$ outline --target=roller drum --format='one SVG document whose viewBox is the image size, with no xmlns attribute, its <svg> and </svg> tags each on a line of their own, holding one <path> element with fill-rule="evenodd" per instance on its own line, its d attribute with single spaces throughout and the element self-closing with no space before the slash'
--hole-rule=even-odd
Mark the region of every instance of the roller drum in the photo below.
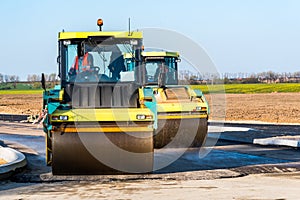
<svg viewBox="0 0 300 200">
<path fill-rule="evenodd" d="M 208 129 L 207 120 L 206 118 L 195 118 L 191 119 L 174 119 L 158 120 L 158 130 L 154 137 L 154 148 L 158 148 L 169 147 L 174 148 L 197 147 L 201 147 L 204 143 L 206 139 Z"/>
<path fill-rule="evenodd" d="M 109 174 L 138 173 L 147 173 L 152 171 L 153 167 L 153 132 L 136 132 L 127 134 L 122 132 L 103 133 L 93 132 L 53 132 L 52 149 L 52 173 L 55 175 L 76 175 Z"/>
</svg>

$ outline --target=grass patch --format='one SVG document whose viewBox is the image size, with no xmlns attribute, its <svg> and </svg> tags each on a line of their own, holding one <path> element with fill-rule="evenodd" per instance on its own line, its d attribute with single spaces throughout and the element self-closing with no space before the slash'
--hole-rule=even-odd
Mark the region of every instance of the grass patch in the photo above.
<svg viewBox="0 0 300 200">
<path fill-rule="evenodd" d="M 300 83 L 281 83 L 279 84 L 236 84 L 214 85 L 192 85 L 191 87 L 195 89 L 201 89 L 203 93 L 221 93 L 225 90 L 226 93 L 243 94 L 264 93 L 274 93 L 278 92 L 279 93 L 296 92 L 300 92 Z M 11 94 L 42 94 L 43 90 L 41 89 L 24 89 L 26 90 L 18 89 L 12 89 L 8 90 L 0 90 L 0 95 Z"/>
<path fill-rule="evenodd" d="M 200 89 L 205 93 L 219 93 L 224 91 L 224 89 L 226 93 L 245 94 L 260 93 L 273 93 L 280 92 L 278 93 L 296 92 L 300 92 L 300 83 L 279 83 L 277 84 L 235 84 L 215 85 L 192 85 L 192 88 L 196 89 L 196 88 Z"/>
<path fill-rule="evenodd" d="M 15 83 L 17 84 L 11 83 L 0 83 L 0 90 L 30 90 L 34 89 L 33 84 L 31 83 Z M 39 86 L 40 84 L 38 86 L 39 88 L 38 89 L 42 88 Z"/>
<path fill-rule="evenodd" d="M 43 90 L 38 89 L 40 90 L 16 90 L 12 89 L 10 90 L 0 90 L 0 95 L 15 94 L 25 94 L 23 95 L 28 94 L 26 95 L 35 94 L 42 94 L 43 92 Z"/>
</svg>

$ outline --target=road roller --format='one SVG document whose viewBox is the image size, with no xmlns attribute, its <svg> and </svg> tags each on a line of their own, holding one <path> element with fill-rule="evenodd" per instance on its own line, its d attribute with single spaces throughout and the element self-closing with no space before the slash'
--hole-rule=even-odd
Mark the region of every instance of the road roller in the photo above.
<svg viewBox="0 0 300 200">
<path fill-rule="evenodd" d="M 57 58 L 60 84 L 49 90 L 47 90 L 44 76 L 42 73 L 43 101 L 43 108 L 45 115 L 43 126 L 46 137 L 46 163 L 52 166 L 52 175 L 77 175 L 135 173 L 147 173 L 153 171 L 153 138 L 154 130 L 157 125 L 156 112 L 156 104 L 153 93 L 149 95 L 148 88 L 144 87 L 142 73 L 139 68 L 128 70 L 124 58 L 124 54 L 130 54 L 135 66 L 142 65 L 141 51 L 143 43 L 142 32 L 106 32 L 102 31 L 103 22 L 100 18 L 97 22 L 100 31 L 90 32 L 58 32 L 58 54 Z"/>
<path fill-rule="evenodd" d="M 201 90 L 199 89 L 193 89 L 188 85 L 179 85 L 178 76 L 178 64 L 181 60 L 178 52 L 156 51 L 142 51 L 141 55 L 143 64 L 137 67 L 131 54 L 124 54 L 124 58 L 129 71 L 133 71 L 139 68 L 138 71 L 141 71 L 143 75 L 142 81 L 144 96 L 141 100 L 140 104 L 145 108 L 145 102 L 150 102 L 155 101 L 158 121 L 154 137 L 154 148 L 200 147 L 204 144 L 207 134 L 208 126 L 209 106 Z"/>
</svg>

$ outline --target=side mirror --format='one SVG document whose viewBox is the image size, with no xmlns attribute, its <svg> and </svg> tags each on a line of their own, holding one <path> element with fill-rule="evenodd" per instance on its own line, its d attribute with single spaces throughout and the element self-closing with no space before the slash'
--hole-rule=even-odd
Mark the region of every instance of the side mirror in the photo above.
<svg viewBox="0 0 300 200">
<path fill-rule="evenodd" d="M 45 78 L 44 72 L 43 74 L 42 72 L 41 79 L 42 88 L 46 91 Z"/>
</svg>

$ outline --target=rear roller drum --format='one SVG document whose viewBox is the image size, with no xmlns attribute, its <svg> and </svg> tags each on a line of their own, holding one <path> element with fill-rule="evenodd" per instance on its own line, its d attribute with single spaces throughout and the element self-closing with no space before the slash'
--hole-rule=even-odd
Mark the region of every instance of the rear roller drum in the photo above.
<svg viewBox="0 0 300 200">
<path fill-rule="evenodd" d="M 208 127 L 207 120 L 206 118 L 200 118 L 202 119 L 196 118 L 198 119 L 177 119 L 159 120 L 158 127 L 158 131 L 154 137 L 154 148 L 162 148 L 167 145 L 172 148 L 175 147 L 181 148 L 190 147 L 201 147 L 204 143 L 206 139 Z"/>
</svg>

